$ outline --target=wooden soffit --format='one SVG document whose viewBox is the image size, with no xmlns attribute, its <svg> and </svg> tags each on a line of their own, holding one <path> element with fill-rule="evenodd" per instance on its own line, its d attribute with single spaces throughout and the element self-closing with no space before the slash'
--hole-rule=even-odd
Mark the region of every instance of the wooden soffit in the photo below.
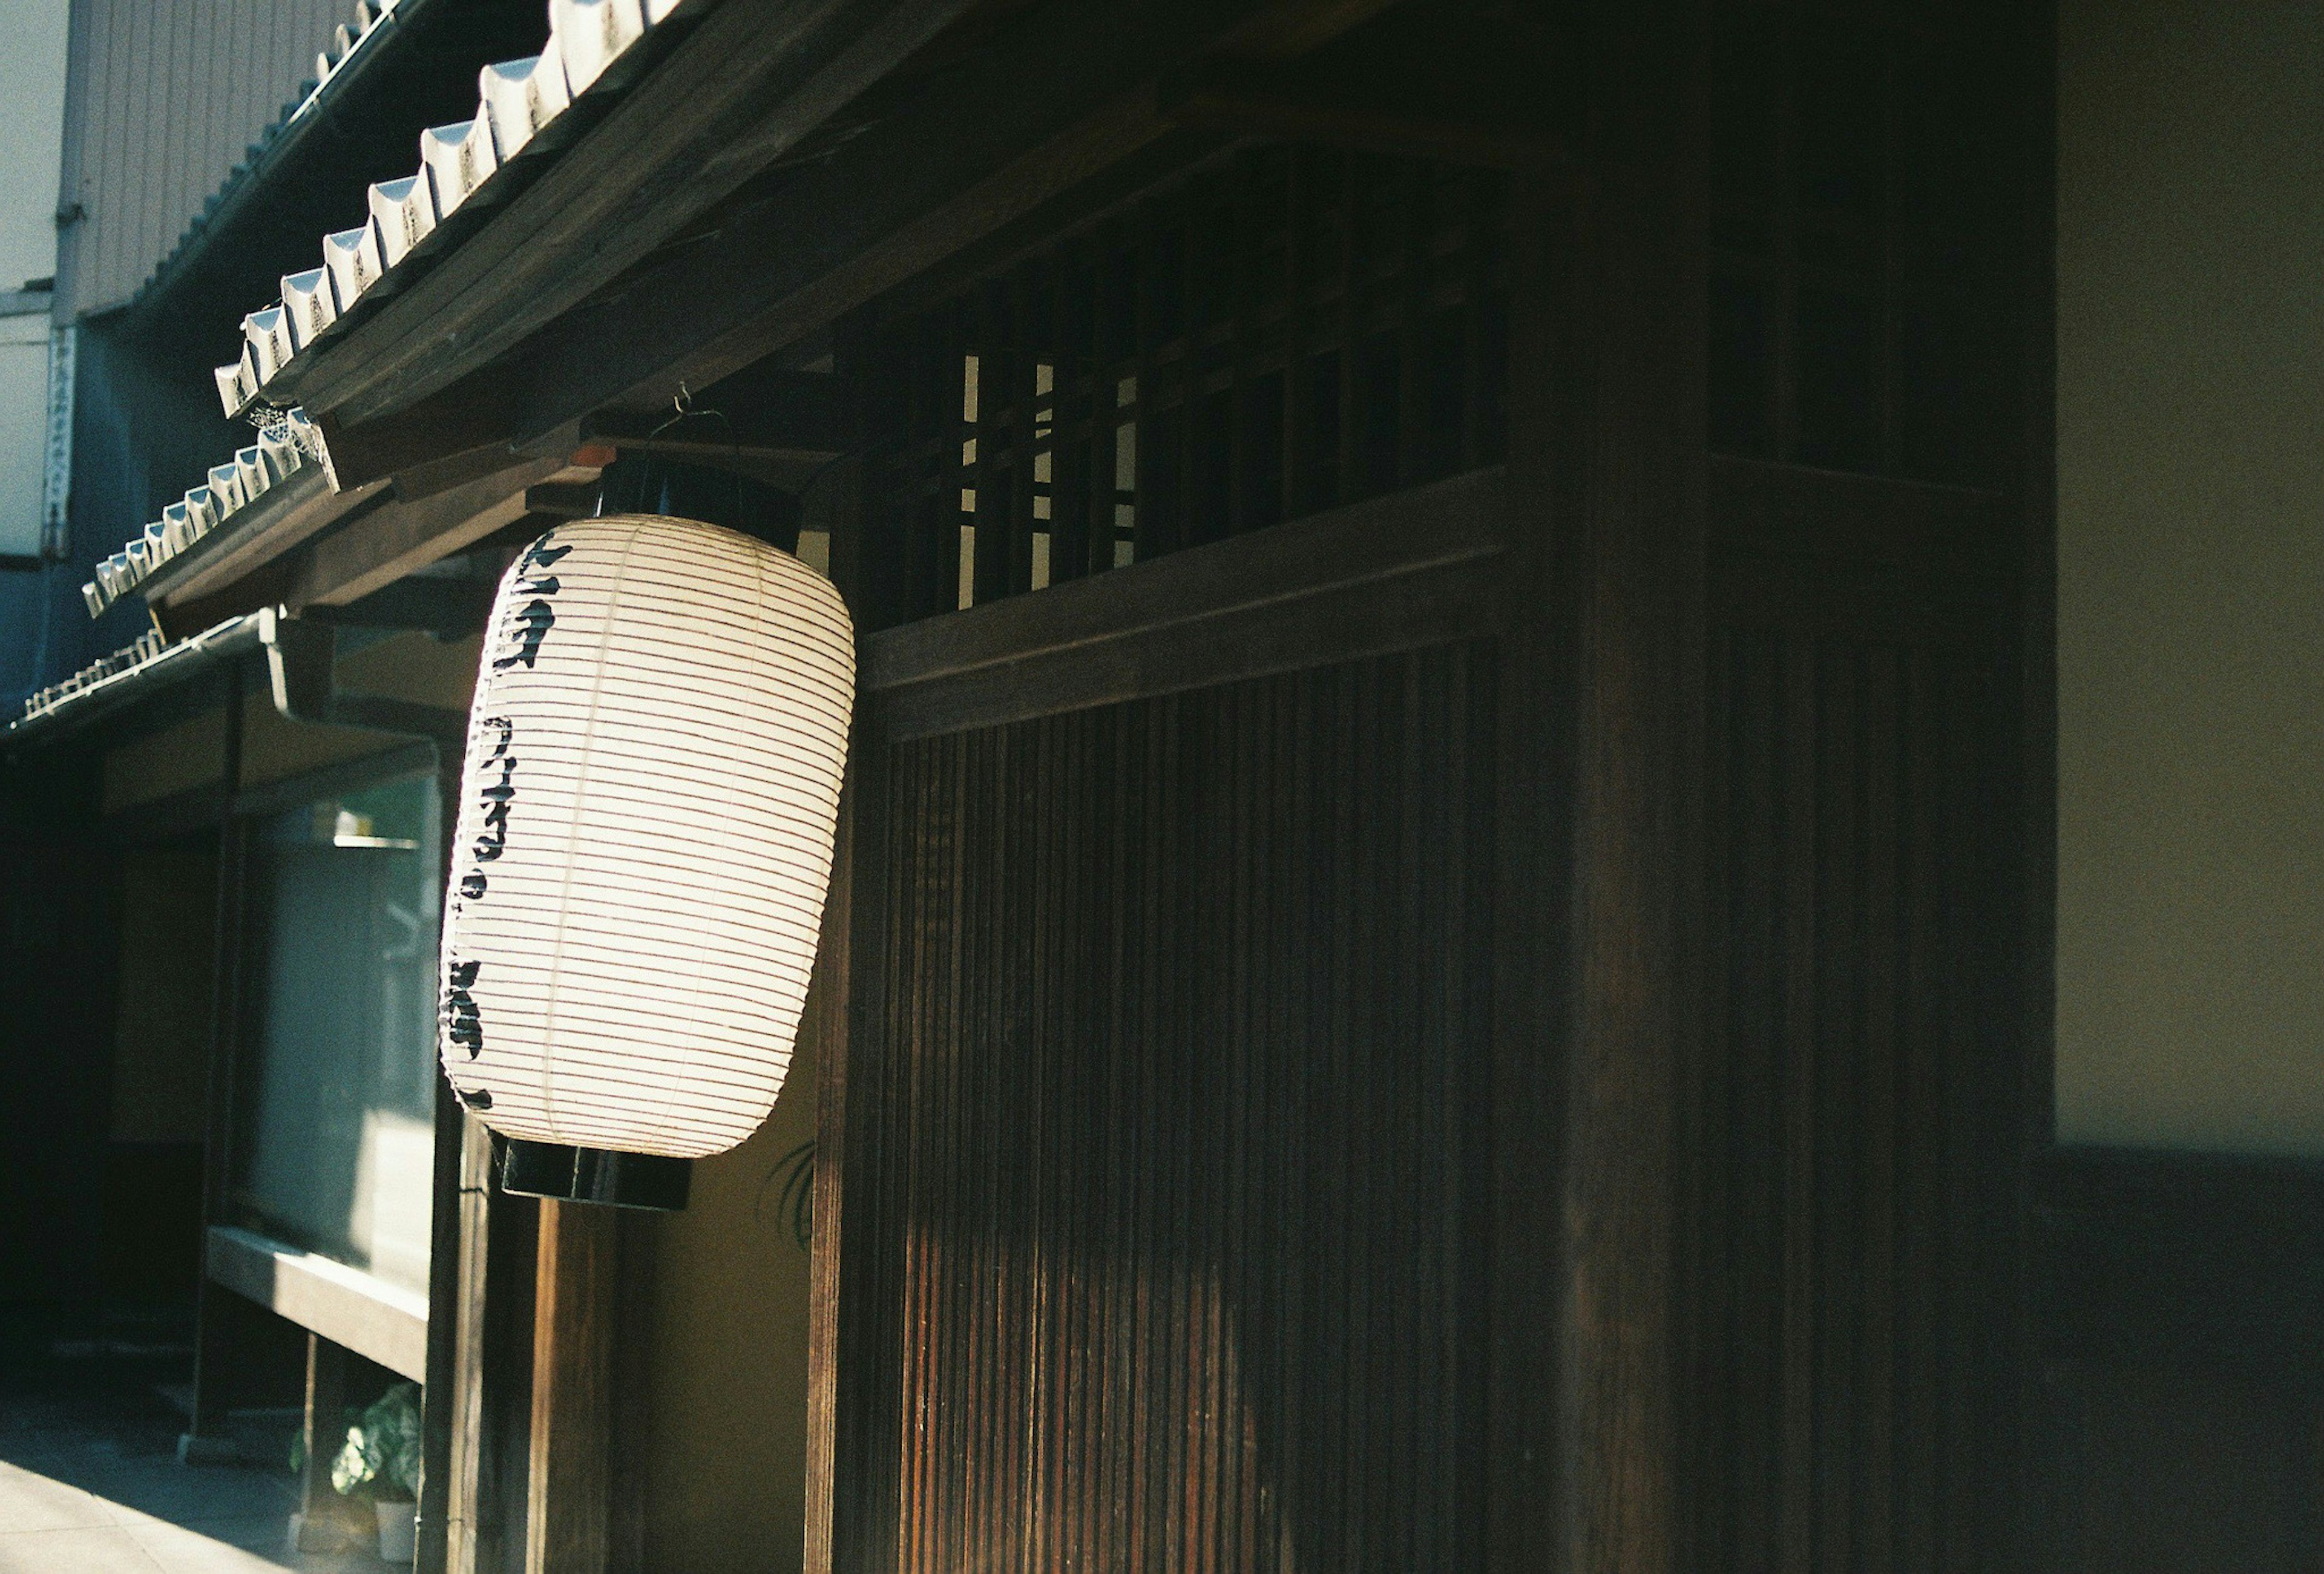
<svg viewBox="0 0 2324 1574">
<path fill-rule="evenodd" d="M 1245 133 L 1222 124 L 1218 94 L 1174 88 L 1204 61 L 1238 61 L 1262 74 L 1322 47 L 1388 10 L 1381 0 L 1139 0 L 1120 5 L 951 0 L 723 0 L 632 84 L 546 171 L 371 316 L 267 392 L 302 403 L 326 432 L 342 483 L 357 484 L 457 449 L 497 442 L 536 456 L 567 452 L 588 433 L 617 433 L 668 416 L 672 400 L 807 341 L 846 312 L 1139 164 L 1186 158 Z M 1332 136 L 1332 116 L 1305 100 L 1293 120 L 1310 135 Z M 822 436 L 771 434 L 770 452 L 824 450 Z M 1377 146 L 1397 129 L 1367 122 L 1350 145 Z M 1398 144 L 1431 152 L 1433 132 Z M 1248 134 L 1274 134 L 1263 115 Z"/>
</svg>

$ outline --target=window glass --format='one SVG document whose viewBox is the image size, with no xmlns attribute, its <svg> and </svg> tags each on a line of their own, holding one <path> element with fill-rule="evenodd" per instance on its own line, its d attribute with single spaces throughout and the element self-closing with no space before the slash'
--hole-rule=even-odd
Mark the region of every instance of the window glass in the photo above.
<svg viewBox="0 0 2324 1574">
<path fill-rule="evenodd" d="M 440 896 L 438 799 L 432 775 L 418 775 L 321 799 L 266 822 L 255 839 L 249 888 L 254 925 L 250 1034 L 240 1080 L 233 1170 L 237 1211 L 255 1229 L 413 1289 L 425 1290 L 428 1274 L 432 1153 L 434 996 Z"/>
</svg>

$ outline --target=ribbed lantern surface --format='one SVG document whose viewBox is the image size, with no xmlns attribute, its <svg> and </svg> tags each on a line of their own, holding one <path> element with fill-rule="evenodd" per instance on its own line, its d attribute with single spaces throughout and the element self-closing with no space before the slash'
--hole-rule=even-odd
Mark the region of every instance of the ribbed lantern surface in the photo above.
<svg viewBox="0 0 2324 1574">
<path fill-rule="evenodd" d="M 489 625 L 470 724 L 442 949 L 441 1054 L 455 1090 L 498 1131 L 531 1141 L 689 1158 L 731 1148 L 761 1124 L 782 1086 L 791 1057 L 829 880 L 853 679 L 853 634 L 843 602 L 828 582 L 785 553 L 727 529 L 661 516 L 613 516 L 560 524 L 532 543 L 503 577 Z"/>
</svg>

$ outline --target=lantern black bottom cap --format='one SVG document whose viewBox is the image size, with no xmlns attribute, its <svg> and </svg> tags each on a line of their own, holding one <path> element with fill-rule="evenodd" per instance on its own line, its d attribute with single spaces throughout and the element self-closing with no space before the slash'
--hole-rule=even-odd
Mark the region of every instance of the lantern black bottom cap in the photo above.
<svg viewBox="0 0 2324 1574">
<path fill-rule="evenodd" d="M 508 1193 L 622 1207 L 666 1210 L 683 1210 L 688 1200 L 692 1160 L 544 1143 L 512 1138 L 506 1141 L 501 1169 L 501 1186 Z"/>
</svg>

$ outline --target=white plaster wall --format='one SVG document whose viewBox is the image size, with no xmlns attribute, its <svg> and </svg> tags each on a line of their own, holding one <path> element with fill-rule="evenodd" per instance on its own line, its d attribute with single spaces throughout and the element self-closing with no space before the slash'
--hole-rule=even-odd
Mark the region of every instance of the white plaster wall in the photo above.
<svg viewBox="0 0 2324 1574">
<path fill-rule="evenodd" d="M 2056 1121 L 2061 1140 L 2262 1154 L 2324 1155 L 2324 8 L 2309 0 L 2063 0 L 2061 9 L 2058 283 L 2059 749 Z"/>
</svg>

